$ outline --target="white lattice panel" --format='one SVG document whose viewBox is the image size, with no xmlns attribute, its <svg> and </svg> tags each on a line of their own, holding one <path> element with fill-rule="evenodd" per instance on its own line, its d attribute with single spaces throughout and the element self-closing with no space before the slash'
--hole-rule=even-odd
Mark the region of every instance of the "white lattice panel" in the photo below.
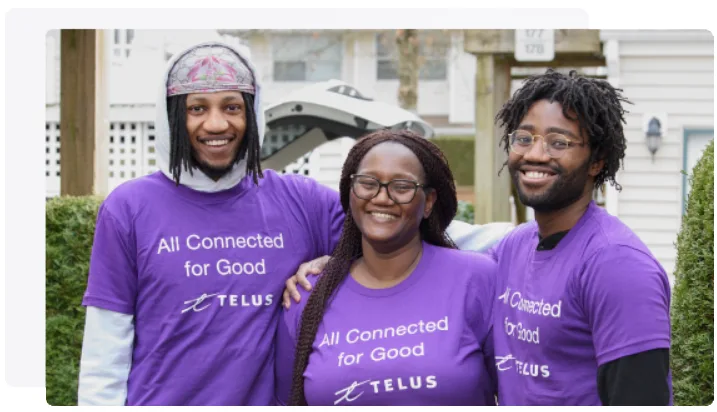
<svg viewBox="0 0 717 412">
<path fill-rule="evenodd" d="M 46 122 L 46 197 L 58 196 L 60 192 L 60 126 L 58 122 Z"/>
<path fill-rule="evenodd" d="M 112 190 L 125 181 L 152 173 L 158 170 L 155 143 L 156 136 L 153 122 L 132 121 L 110 122 L 108 152 L 108 190 Z M 349 149 L 353 143 L 353 139 L 341 139 L 328 143 L 304 155 L 284 168 L 281 173 L 302 174 L 316 179 L 321 183 L 337 188 L 341 166 Z M 47 121 L 46 126 L 46 197 L 58 196 L 60 192 L 60 124 L 55 121 Z M 287 144 L 306 131 L 303 127 L 290 126 L 267 131 L 262 149 L 266 153 L 270 153 Z"/>
<path fill-rule="evenodd" d="M 110 191 L 123 182 L 142 175 L 142 149 L 144 141 L 141 129 L 138 122 L 110 122 L 109 141 L 109 148 L 108 187 Z"/>
<path fill-rule="evenodd" d="M 150 122 L 143 122 L 142 124 L 143 144 L 142 175 L 145 175 L 153 173 L 159 170 L 157 163 L 157 155 L 155 150 L 156 144 L 156 136 L 154 126 L 154 124 Z"/>
</svg>

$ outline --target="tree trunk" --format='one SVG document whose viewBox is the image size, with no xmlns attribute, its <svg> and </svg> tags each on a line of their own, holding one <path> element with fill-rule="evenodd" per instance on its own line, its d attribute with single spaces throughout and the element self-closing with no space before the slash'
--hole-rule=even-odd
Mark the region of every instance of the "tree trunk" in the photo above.
<svg viewBox="0 0 717 412">
<path fill-rule="evenodd" d="M 397 72 L 399 81 L 398 100 L 400 107 L 413 112 L 417 113 L 418 84 L 419 68 L 419 44 L 416 29 L 403 29 L 396 32 L 396 40 L 398 52 L 398 68 Z"/>
</svg>

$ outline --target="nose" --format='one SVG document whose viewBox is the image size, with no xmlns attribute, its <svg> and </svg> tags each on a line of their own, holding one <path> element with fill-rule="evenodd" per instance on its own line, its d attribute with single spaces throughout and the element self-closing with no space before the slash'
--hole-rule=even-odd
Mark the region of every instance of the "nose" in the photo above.
<svg viewBox="0 0 717 412">
<path fill-rule="evenodd" d="M 534 143 L 530 149 L 522 156 L 526 161 L 530 161 L 538 163 L 546 163 L 550 161 L 550 157 L 545 149 L 545 140 L 541 137 L 536 139 Z"/>
<path fill-rule="evenodd" d="M 382 204 L 389 205 L 394 203 L 392 199 L 389 197 L 388 192 L 388 188 L 385 186 L 381 187 L 380 186 L 379 192 L 372 200 L 373 203 L 378 204 Z"/>
<path fill-rule="evenodd" d="M 229 123 L 220 110 L 212 110 L 208 113 L 208 117 L 203 124 L 204 129 L 209 133 L 217 134 L 225 131 L 229 128 Z"/>
</svg>

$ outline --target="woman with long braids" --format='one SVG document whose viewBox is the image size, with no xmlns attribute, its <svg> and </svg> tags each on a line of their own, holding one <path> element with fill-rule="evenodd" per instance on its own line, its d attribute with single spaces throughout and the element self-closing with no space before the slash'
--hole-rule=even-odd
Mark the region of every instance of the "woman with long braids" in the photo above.
<svg viewBox="0 0 717 412">
<path fill-rule="evenodd" d="M 341 204 L 346 215 L 340 240 L 321 276 L 311 278 L 315 284 L 311 293 L 286 311 L 277 333 L 276 361 L 277 403 L 293 405 L 495 405 L 495 364 L 493 359 L 491 317 L 494 294 L 495 263 L 486 255 L 458 250 L 445 231 L 457 211 L 456 189 L 451 171 L 443 154 L 433 143 L 408 131 L 379 130 L 358 141 L 350 152 L 343 168 L 340 183 Z"/>
</svg>

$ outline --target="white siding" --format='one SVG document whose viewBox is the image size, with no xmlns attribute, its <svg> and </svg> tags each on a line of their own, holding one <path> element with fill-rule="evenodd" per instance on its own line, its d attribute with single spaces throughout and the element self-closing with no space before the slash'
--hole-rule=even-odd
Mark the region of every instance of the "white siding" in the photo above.
<svg viewBox="0 0 717 412">
<path fill-rule="evenodd" d="M 60 67 L 59 63 L 60 51 L 60 30 L 51 30 L 47 32 L 46 41 L 46 74 L 45 78 L 46 84 L 46 104 L 54 104 L 59 102 L 60 84 Z"/>
<path fill-rule="evenodd" d="M 602 39 L 616 49 L 618 55 L 608 59 L 609 78 L 635 104 L 627 105 L 626 132 L 628 143 L 624 165 L 617 178 L 624 190 L 617 194 L 617 215 L 640 236 L 671 276 L 674 270 L 676 251 L 674 244 L 681 224 L 683 151 L 684 131 L 688 129 L 714 129 L 714 37 L 707 31 L 690 30 L 658 31 L 607 31 L 601 33 Z M 662 144 L 653 161 L 646 147 L 642 127 L 645 113 L 667 113 L 667 130 Z"/>
<path fill-rule="evenodd" d="M 344 34 L 342 72 L 341 80 L 351 83 L 363 94 L 374 99 L 392 104 L 398 105 L 398 80 L 377 80 L 376 36 L 376 31 L 362 31 L 348 32 Z M 265 102 L 270 103 L 278 98 L 305 86 L 307 82 L 273 82 L 273 64 L 270 38 L 264 32 L 251 37 L 250 43 L 252 58 L 264 81 L 265 95 Z M 420 115 L 435 115 L 450 116 L 451 103 L 449 81 L 445 80 L 419 81 L 418 111 Z M 471 61 L 465 61 L 465 53 L 459 52 L 458 47 L 462 47 L 456 38 L 448 59 L 449 78 L 456 75 L 451 67 L 458 60 L 470 66 Z M 475 75 L 475 68 L 472 73 L 460 73 L 460 78 L 454 78 L 462 88 L 468 80 L 472 81 Z M 467 110 L 466 113 L 458 113 L 458 120 L 463 121 L 468 120 L 472 121 L 472 110 Z M 461 91 L 467 98 L 472 99 L 471 93 L 465 94 L 463 88 Z"/>
<path fill-rule="evenodd" d="M 338 191 L 340 178 L 344 161 L 347 157 L 348 153 L 355 143 L 355 140 L 350 138 L 341 138 L 326 143 L 314 150 L 310 158 L 311 163 L 318 165 L 314 177 L 317 181 Z"/>
<path fill-rule="evenodd" d="M 475 120 L 475 101 L 476 65 L 476 57 L 473 55 L 464 51 L 463 33 L 454 33 L 453 38 L 449 63 L 448 68 L 449 72 L 450 96 L 450 103 L 449 123 L 460 123 L 473 124 Z"/>
</svg>

